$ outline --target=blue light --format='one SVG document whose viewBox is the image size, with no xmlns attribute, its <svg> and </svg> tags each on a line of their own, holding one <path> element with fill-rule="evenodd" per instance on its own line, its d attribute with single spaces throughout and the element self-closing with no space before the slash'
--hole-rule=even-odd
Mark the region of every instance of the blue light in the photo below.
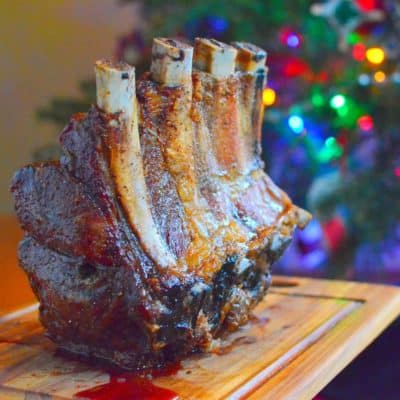
<svg viewBox="0 0 400 400">
<path fill-rule="evenodd" d="M 400 72 L 395 72 L 392 74 L 392 78 L 393 82 L 399 84 L 400 82 Z"/>
<path fill-rule="evenodd" d="M 228 21 L 225 19 L 221 17 L 217 16 L 209 16 L 205 18 L 206 22 L 212 30 L 216 33 L 224 33 L 228 28 Z"/>
<path fill-rule="evenodd" d="M 371 83 L 371 79 L 369 75 L 364 73 L 360 75 L 359 74 L 358 81 L 361 86 L 367 86 Z"/>
<path fill-rule="evenodd" d="M 288 120 L 288 124 L 291 130 L 296 134 L 301 134 L 304 130 L 304 123 L 303 119 L 299 116 L 297 115 L 292 115 L 294 116 L 290 116 Z"/>
<path fill-rule="evenodd" d="M 300 40 L 298 36 L 294 34 L 290 34 L 287 38 L 286 43 L 289 47 L 293 48 L 297 48 L 300 44 Z"/>
</svg>

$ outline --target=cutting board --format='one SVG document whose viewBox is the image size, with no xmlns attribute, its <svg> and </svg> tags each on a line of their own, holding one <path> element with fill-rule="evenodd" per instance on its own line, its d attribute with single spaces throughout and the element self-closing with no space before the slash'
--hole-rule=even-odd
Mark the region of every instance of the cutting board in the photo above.
<svg viewBox="0 0 400 400">
<path fill-rule="evenodd" d="M 139 377 L 127 374 L 117 376 L 103 369 L 70 359 L 56 353 L 54 345 L 43 335 L 43 330 L 38 321 L 37 304 L 0 317 L 0 400 L 28 399 L 108 399 L 112 400 L 155 399 L 265 399 L 310 399 L 317 393 L 400 314 L 400 289 L 394 287 L 346 282 L 277 277 L 269 293 L 257 307 L 249 323 L 224 341 L 217 354 L 194 355 L 157 377 Z M 143 394 L 136 396 L 130 395 L 119 397 L 115 393 L 137 389 Z"/>
</svg>

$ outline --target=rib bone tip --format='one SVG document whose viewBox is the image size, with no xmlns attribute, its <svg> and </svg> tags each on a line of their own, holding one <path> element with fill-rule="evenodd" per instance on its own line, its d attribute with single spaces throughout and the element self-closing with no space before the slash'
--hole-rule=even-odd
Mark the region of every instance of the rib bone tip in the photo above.
<svg viewBox="0 0 400 400">
<path fill-rule="evenodd" d="M 232 45 L 237 49 L 236 68 L 241 71 L 249 72 L 253 72 L 264 69 L 267 56 L 266 51 L 258 47 L 253 44 L 245 42 L 233 42 Z"/>
<path fill-rule="evenodd" d="M 213 39 L 201 38 L 195 38 L 194 65 L 197 69 L 210 73 L 218 78 L 224 78 L 234 73 L 235 61 L 237 54 L 237 50 L 231 46 Z"/>
<path fill-rule="evenodd" d="M 157 82 L 168 85 L 174 86 L 183 84 L 191 79 L 193 51 L 193 48 L 185 43 L 177 40 L 166 38 L 155 38 L 153 41 L 151 71 L 153 79 Z"/>
<path fill-rule="evenodd" d="M 130 114 L 132 110 L 132 100 L 135 95 L 135 68 L 124 62 L 116 62 L 109 60 L 99 60 L 95 62 L 96 88 L 96 98 L 98 107 L 105 111 L 110 113 L 123 112 Z"/>
</svg>

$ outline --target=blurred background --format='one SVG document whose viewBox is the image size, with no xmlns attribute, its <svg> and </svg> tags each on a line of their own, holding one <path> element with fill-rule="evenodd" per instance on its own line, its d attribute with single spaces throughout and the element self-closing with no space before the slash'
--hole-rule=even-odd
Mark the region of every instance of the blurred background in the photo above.
<svg viewBox="0 0 400 400">
<path fill-rule="evenodd" d="M 3 296 L 0 311 L 34 300 L 25 278 L 16 265 L 16 244 L 21 235 L 13 214 L 13 207 L 8 188 L 13 172 L 28 162 L 59 157 L 58 135 L 73 112 L 86 111 L 94 99 L 93 62 L 99 58 L 114 56 L 136 66 L 139 72 L 148 69 L 151 41 L 154 36 L 171 36 L 191 41 L 197 36 L 211 37 L 226 42 L 237 40 L 253 42 L 268 51 L 269 81 L 262 94 L 266 110 L 263 127 L 264 159 L 267 171 L 278 184 L 288 192 L 296 203 L 310 210 L 316 216 L 306 230 L 297 233 L 291 246 L 274 270 L 282 274 L 400 284 L 400 3 L 394 0 L 331 0 L 321 1 L 299 0 L 176 0 L 162 1 L 80 0 L 34 1 L 14 0 L 0 2 L 0 33 L 1 37 L 0 80 L 1 101 L 0 114 L 1 133 L 0 204 L 3 272 L 0 290 Z M 354 373 L 348 369 L 326 390 L 323 398 L 351 399 L 356 398 L 393 398 L 396 368 L 380 368 L 378 393 L 364 382 L 363 396 L 354 380 L 362 381 L 362 376 L 377 376 L 377 371 L 369 369 L 376 364 L 378 351 L 382 359 L 395 364 L 393 342 L 399 331 L 399 322 L 386 335 L 379 347 L 365 352 L 357 362 L 362 366 Z"/>
</svg>

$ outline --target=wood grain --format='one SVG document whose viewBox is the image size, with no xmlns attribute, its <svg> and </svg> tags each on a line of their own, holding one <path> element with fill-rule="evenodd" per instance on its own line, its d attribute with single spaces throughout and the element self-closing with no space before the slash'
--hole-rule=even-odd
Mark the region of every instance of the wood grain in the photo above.
<svg viewBox="0 0 400 400">
<path fill-rule="evenodd" d="M 193 356 L 183 362 L 181 370 L 174 376 L 162 377 L 152 380 L 155 385 L 173 390 L 183 399 L 237 399 L 241 398 L 260 399 L 310 399 L 377 336 L 400 313 L 400 290 L 392 287 L 322 280 L 276 278 L 276 285 L 255 310 L 255 316 L 248 325 L 229 337 L 221 346 L 226 348 L 226 354 L 206 354 Z M 0 322 L 0 399 L 74 399 L 74 393 L 109 382 L 110 378 L 108 373 L 79 362 L 67 360 L 54 353 L 54 345 L 43 336 L 43 331 L 37 319 L 37 311 L 27 310 L 26 314 Z"/>
<path fill-rule="evenodd" d="M 274 292 L 293 295 L 306 293 L 313 296 L 334 296 L 338 294 L 341 298 L 357 299 L 363 302 L 361 307 L 356 310 L 347 318 L 341 321 L 308 350 L 304 352 L 284 369 L 269 380 L 248 398 L 252 400 L 260 399 L 309 399 L 313 397 L 375 339 L 400 313 L 399 289 L 390 286 L 374 285 L 347 282 L 299 279 L 290 279 L 300 283 L 301 292 L 295 287 L 276 290 Z"/>
</svg>

